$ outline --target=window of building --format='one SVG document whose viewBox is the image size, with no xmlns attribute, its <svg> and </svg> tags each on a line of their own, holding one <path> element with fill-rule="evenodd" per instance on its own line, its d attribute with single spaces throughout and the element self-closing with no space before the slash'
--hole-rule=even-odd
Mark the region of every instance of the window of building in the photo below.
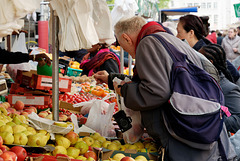
<svg viewBox="0 0 240 161">
<path fill-rule="evenodd" d="M 206 3 L 201 3 L 201 8 L 205 9 L 206 7 Z"/>
<path fill-rule="evenodd" d="M 194 5 L 191 3 L 187 3 L 188 8 L 189 7 L 192 7 Z"/>
<path fill-rule="evenodd" d="M 217 7 L 217 4 L 219 3 L 215 2 L 214 1 L 213 6 L 216 10 Z"/>
<path fill-rule="evenodd" d="M 218 15 L 214 15 L 214 24 L 217 24 L 218 22 Z"/>
<path fill-rule="evenodd" d="M 194 6 L 199 6 L 199 3 L 194 3 Z"/>
<path fill-rule="evenodd" d="M 208 2 L 207 4 L 207 8 L 211 8 L 211 2 Z"/>
</svg>

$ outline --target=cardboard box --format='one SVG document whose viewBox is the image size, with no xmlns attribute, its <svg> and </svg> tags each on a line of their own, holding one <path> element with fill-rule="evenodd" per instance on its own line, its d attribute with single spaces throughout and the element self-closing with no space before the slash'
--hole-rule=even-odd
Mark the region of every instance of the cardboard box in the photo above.
<svg viewBox="0 0 240 161">
<path fill-rule="evenodd" d="M 48 105 L 50 102 L 50 96 L 41 96 L 25 95 L 21 95 L 9 94 L 8 97 L 8 101 L 11 105 L 16 104 L 14 103 L 18 100 L 20 100 L 26 105 Z"/>
<path fill-rule="evenodd" d="M 42 75 L 33 74 L 32 76 L 32 80 L 30 86 L 32 88 L 42 90 L 48 90 L 52 89 L 52 77 L 48 76 Z M 72 79 L 68 78 L 59 78 L 59 91 L 64 92 L 70 92 L 71 90 Z"/>
<path fill-rule="evenodd" d="M 135 158 L 140 155 L 145 156 L 147 160 L 152 160 L 157 161 L 158 157 L 158 154 L 156 153 L 151 153 L 137 152 L 137 150 L 133 149 L 128 149 L 124 151 L 121 151 L 111 150 L 103 148 L 100 153 L 101 153 L 101 160 L 109 160 L 109 158 L 113 158 L 114 155 L 118 153 L 121 153 L 125 155 L 126 156 L 132 156 L 130 157 Z"/>
<path fill-rule="evenodd" d="M 66 101 L 60 101 L 59 104 L 59 108 L 61 108 L 69 110 L 71 112 L 76 113 L 80 113 L 82 107 L 75 107 L 77 108 L 73 107 L 73 104 L 65 102 Z"/>
</svg>

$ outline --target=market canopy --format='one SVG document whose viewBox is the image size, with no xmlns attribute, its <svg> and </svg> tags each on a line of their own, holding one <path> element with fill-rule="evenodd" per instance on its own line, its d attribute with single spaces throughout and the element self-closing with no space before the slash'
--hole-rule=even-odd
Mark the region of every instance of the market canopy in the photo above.
<svg viewBox="0 0 240 161">
<path fill-rule="evenodd" d="M 183 8 L 169 9 L 163 9 L 159 11 L 167 15 L 182 15 L 192 12 L 198 12 L 198 7 L 186 7 L 188 8 Z"/>
</svg>

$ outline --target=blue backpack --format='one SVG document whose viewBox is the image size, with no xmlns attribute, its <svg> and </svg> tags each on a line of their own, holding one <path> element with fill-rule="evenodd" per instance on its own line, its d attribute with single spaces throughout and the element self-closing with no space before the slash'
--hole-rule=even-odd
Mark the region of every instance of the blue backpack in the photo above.
<svg viewBox="0 0 240 161">
<path fill-rule="evenodd" d="M 226 159 L 225 152 L 221 143 L 220 138 L 220 134 L 223 128 L 223 113 L 220 106 L 224 104 L 224 98 L 223 94 L 219 85 L 213 77 L 208 73 L 204 70 L 195 65 L 188 59 L 187 55 L 182 53 L 171 44 L 159 35 L 155 34 L 150 34 L 159 40 L 166 50 L 170 56 L 172 58 L 173 62 L 170 80 L 171 95 L 169 100 L 166 106 L 163 110 L 163 117 L 164 123 L 169 133 L 176 139 L 194 148 L 205 150 L 210 150 L 215 141 L 219 141 L 219 148 L 222 158 L 222 159 Z"/>
</svg>

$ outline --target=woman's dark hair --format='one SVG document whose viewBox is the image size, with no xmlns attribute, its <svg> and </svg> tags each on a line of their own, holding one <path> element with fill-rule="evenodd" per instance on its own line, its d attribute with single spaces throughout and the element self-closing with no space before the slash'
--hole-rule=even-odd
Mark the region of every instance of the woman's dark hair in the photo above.
<svg viewBox="0 0 240 161">
<path fill-rule="evenodd" d="M 202 39 L 205 36 L 206 32 L 205 34 L 203 23 L 201 19 L 197 16 L 189 14 L 190 15 L 187 15 L 180 17 L 179 22 L 182 23 L 183 27 L 186 32 L 190 32 L 188 31 L 193 30 L 198 40 Z"/>
<path fill-rule="evenodd" d="M 205 38 L 209 33 L 209 31 L 210 23 L 208 22 L 209 18 L 208 16 L 201 16 L 200 19 L 202 20 L 204 32 L 205 32 L 204 34 Z"/>
<path fill-rule="evenodd" d="M 227 67 L 226 58 L 226 54 L 224 50 L 221 46 L 222 45 L 214 44 L 208 44 L 210 45 L 203 46 L 200 50 L 200 51 L 208 60 L 212 61 L 213 65 L 216 67 L 220 74 L 222 72 L 228 80 L 234 83 L 234 80 L 231 74 L 228 70 Z"/>
</svg>

